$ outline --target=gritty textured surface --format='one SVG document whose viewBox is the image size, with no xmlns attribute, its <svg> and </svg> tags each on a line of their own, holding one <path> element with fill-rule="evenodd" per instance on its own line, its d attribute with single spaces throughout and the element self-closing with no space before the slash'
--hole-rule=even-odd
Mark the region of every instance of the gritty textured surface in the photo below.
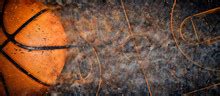
<svg viewBox="0 0 220 96">
<path fill-rule="evenodd" d="M 62 2 L 62 0 L 46 0 L 46 4 L 52 8 L 60 17 L 66 32 L 69 38 L 69 43 L 79 45 L 82 47 L 71 49 L 69 49 L 67 61 L 62 73 L 57 81 L 57 84 L 51 88 L 50 93 L 78 93 L 83 94 L 96 93 L 100 85 L 99 94 L 131 94 L 140 95 L 148 94 L 148 88 L 145 81 L 144 74 L 148 80 L 153 95 L 158 96 L 176 95 L 186 93 L 215 84 L 217 86 L 212 86 L 203 90 L 192 93 L 194 95 L 205 95 L 209 94 L 216 95 L 220 95 L 219 81 L 220 83 L 220 73 L 215 71 L 209 71 L 194 65 L 183 56 L 176 47 L 170 32 L 169 25 L 171 7 L 173 3 L 172 0 L 166 0 L 162 2 L 159 0 L 154 1 L 152 0 L 147 1 L 141 0 L 129 0 L 124 2 L 126 11 L 132 28 L 132 36 L 130 33 L 123 9 L 120 2 L 108 0 L 90 2 L 86 0 L 78 1 L 80 0 L 66 0 L 66 2 Z M 203 44 L 197 45 L 189 45 L 180 41 L 180 46 L 193 60 L 201 63 L 205 68 L 220 69 L 220 41 L 210 45 Z M 202 11 L 220 6 L 220 4 L 214 1 L 204 0 L 200 2 L 196 1 L 192 2 L 186 1 L 182 2 L 178 2 L 176 8 L 174 11 L 174 22 L 175 32 L 177 32 L 181 21 L 188 16 Z M 197 26 L 201 38 L 212 38 L 220 35 L 220 23 L 219 13 L 208 15 L 203 18 L 195 18 L 195 23 Z M 192 29 L 192 25 L 189 24 L 185 26 L 186 35 L 192 39 L 195 39 Z"/>
</svg>

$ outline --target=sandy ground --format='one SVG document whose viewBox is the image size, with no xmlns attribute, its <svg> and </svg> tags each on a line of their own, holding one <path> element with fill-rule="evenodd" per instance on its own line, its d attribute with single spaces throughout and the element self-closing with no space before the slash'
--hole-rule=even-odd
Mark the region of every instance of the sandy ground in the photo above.
<svg viewBox="0 0 220 96">
<path fill-rule="evenodd" d="M 49 92 L 53 95 L 59 94 L 74 95 L 86 94 L 87 95 L 107 95 L 105 94 L 114 95 L 146 95 L 151 93 L 154 96 L 164 96 L 171 95 L 178 96 L 182 94 L 191 95 L 199 95 L 203 96 L 210 95 L 220 95 L 220 63 L 220 42 L 217 41 L 210 44 L 206 43 L 198 44 L 189 44 L 181 39 L 179 32 L 181 22 L 188 16 L 210 9 L 215 8 L 220 6 L 215 0 L 193 1 L 189 2 L 189 0 L 183 1 L 178 0 L 174 12 L 174 30 L 179 47 L 190 57 L 187 59 L 176 46 L 170 30 L 170 14 L 173 3 L 173 0 L 163 0 L 162 2 L 159 0 L 130 0 L 123 2 L 124 8 L 120 1 L 121 0 L 95 0 L 91 1 L 87 0 L 38 0 L 48 5 L 60 18 L 69 39 L 69 44 L 74 44 L 81 47 L 70 49 L 68 51 L 68 58 L 62 73 L 58 79 L 56 85 L 52 86 Z M 192 18 L 197 31 L 198 35 L 200 41 L 220 36 L 220 12 Z M 187 21 L 183 29 L 185 35 L 189 41 L 197 41 L 191 21 Z M 196 64 L 191 61 L 197 62 Z M 190 58 L 192 61 L 188 60 Z"/>
<path fill-rule="evenodd" d="M 51 7 L 61 18 L 61 20 L 68 35 L 70 44 L 76 44 L 82 46 L 78 48 L 70 49 L 68 54 L 69 54 L 65 67 L 55 86 L 51 87 L 51 93 L 82 94 L 93 94 L 98 93 L 102 95 L 105 94 L 109 94 L 142 95 L 147 94 L 151 91 L 153 95 L 157 96 L 178 95 L 187 93 L 194 91 L 191 95 L 203 95 L 211 94 L 215 95 L 220 94 L 219 87 L 220 78 L 219 69 L 220 50 L 219 41 L 209 45 L 205 44 L 193 45 L 188 44 L 181 39 L 178 33 L 179 26 L 183 19 L 190 15 L 210 9 L 217 6 L 205 7 L 201 7 L 192 2 L 177 2 L 176 8 L 174 11 L 174 30 L 177 35 L 177 40 L 179 40 L 179 45 L 192 60 L 200 63 L 200 67 L 185 58 L 177 48 L 170 32 L 170 13 L 173 2 L 169 1 L 163 2 L 156 1 L 124 2 L 125 9 L 119 2 L 96 3 L 70 2 L 58 2 L 58 4 L 53 3 L 49 3 Z M 219 13 L 206 15 L 202 17 L 196 17 L 192 19 L 198 29 L 198 33 L 201 40 L 208 38 L 213 38 L 220 35 Z M 192 25 L 189 21 L 183 29 L 187 37 L 195 41 L 195 36 Z M 126 14 L 128 18 L 126 19 Z"/>
</svg>

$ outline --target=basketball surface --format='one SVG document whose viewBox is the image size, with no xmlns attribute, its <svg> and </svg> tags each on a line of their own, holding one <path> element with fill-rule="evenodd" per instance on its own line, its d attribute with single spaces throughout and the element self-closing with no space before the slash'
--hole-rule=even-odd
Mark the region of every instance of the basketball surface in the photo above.
<svg viewBox="0 0 220 96">
<path fill-rule="evenodd" d="M 3 16 L 4 29 L 0 31 L 0 43 L 1 47 L 0 62 L 0 70 L 4 78 L 6 85 L 8 91 L 10 95 L 18 95 L 16 96 L 25 95 L 31 95 L 35 94 L 37 95 L 41 95 L 45 93 L 49 86 L 54 84 L 56 79 L 61 72 L 65 62 L 66 54 L 66 49 L 54 50 L 28 50 L 18 45 L 21 45 L 38 47 L 41 46 L 61 46 L 66 45 L 66 36 L 63 28 L 59 20 L 47 7 L 40 3 L 32 0 L 8 0 L 5 6 Z"/>
</svg>

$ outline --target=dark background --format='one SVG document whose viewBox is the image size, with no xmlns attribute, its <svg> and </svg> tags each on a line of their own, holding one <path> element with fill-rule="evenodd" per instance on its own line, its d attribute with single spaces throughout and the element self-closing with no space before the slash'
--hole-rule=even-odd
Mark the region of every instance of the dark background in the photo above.
<svg viewBox="0 0 220 96">
<path fill-rule="evenodd" d="M 115 48 L 120 45 L 120 42 L 124 40 L 128 34 L 120 34 L 119 38 L 113 39 L 116 41 L 109 43 L 99 44 L 93 43 L 97 48 L 98 55 L 101 63 L 103 72 L 102 77 L 103 82 L 99 91 L 100 95 L 108 94 L 113 95 L 119 94 L 132 95 L 144 95 L 149 94 L 148 89 L 144 81 L 143 75 L 139 69 L 138 61 L 142 61 L 145 65 L 144 68 L 152 90 L 153 95 L 166 96 L 176 96 L 198 90 L 190 95 L 204 96 L 209 95 L 217 96 L 220 95 L 220 73 L 215 71 L 210 71 L 200 68 L 189 61 L 177 50 L 169 29 L 170 12 L 174 0 L 123 0 L 127 11 L 129 19 L 133 28 L 134 33 L 148 33 L 149 42 L 142 38 L 135 41 L 142 47 L 141 54 L 142 58 L 140 60 L 135 57 L 134 44 L 131 42 L 126 43 L 122 49 Z M 88 31 L 87 27 L 93 25 L 90 21 L 95 19 L 98 23 L 94 30 L 94 34 L 88 36 L 90 37 L 99 38 L 93 41 L 104 42 L 104 38 L 114 37 L 117 31 L 128 32 L 126 22 L 120 0 L 37 0 L 46 4 L 60 17 L 69 39 L 69 44 L 84 44 L 82 38 L 76 36 L 82 31 Z M 61 93 L 69 95 L 82 94 L 86 94 L 95 95 L 100 77 L 99 74 L 99 70 L 97 62 L 95 61 L 96 57 L 89 45 L 85 45 L 85 48 L 72 49 L 68 50 L 68 55 L 67 62 L 62 73 L 58 79 L 56 85 L 52 86 L 49 93 L 54 94 L 61 94 Z M 220 69 L 220 43 L 219 41 L 211 45 L 188 46 L 188 45 L 180 41 L 180 46 L 191 56 L 193 60 L 201 62 L 205 68 Z M 220 7 L 220 3 L 219 0 L 177 0 L 177 3 L 174 15 L 174 23 L 175 30 L 177 30 L 182 20 L 188 16 L 213 8 Z M 220 36 L 220 11 L 208 15 L 195 21 L 200 31 L 204 34 L 204 38 Z M 80 71 L 84 77 L 88 74 L 89 67 L 89 63 L 94 64 L 94 72 L 88 83 L 78 83 L 77 80 L 80 80 L 78 72 Z M 116 21 L 113 12 L 119 13 L 119 21 Z M 191 27 L 188 26 L 186 30 L 190 33 Z M 129 60 L 125 58 L 124 53 L 128 56 Z M 143 15 L 150 16 L 146 18 L 141 17 Z M 109 34 L 108 32 L 108 27 L 111 27 Z M 2 17 L 2 9 L 0 13 Z M 120 50 L 115 52 L 115 49 Z"/>
</svg>

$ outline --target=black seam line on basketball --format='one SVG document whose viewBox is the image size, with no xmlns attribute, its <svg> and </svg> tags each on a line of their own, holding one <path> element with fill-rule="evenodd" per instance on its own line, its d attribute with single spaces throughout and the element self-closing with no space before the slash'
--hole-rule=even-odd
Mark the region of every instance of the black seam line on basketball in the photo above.
<svg viewBox="0 0 220 96">
<path fill-rule="evenodd" d="M 24 49 L 31 51 L 44 50 L 52 50 L 65 49 L 78 47 L 80 47 L 76 45 L 72 45 L 58 46 L 30 46 L 24 45 L 20 43 L 15 40 L 10 41 L 12 42 L 16 45 Z"/>
<path fill-rule="evenodd" d="M 16 35 L 25 27 L 31 22 L 39 16 L 45 12 L 49 10 L 48 9 L 45 9 L 41 10 L 41 11 L 37 13 L 29 19 L 16 30 L 12 35 L 7 32 L 4 25 L 3 21 L 2 20 L 3 28 L 2 27 L 3 30 L 4 35 L 5 34 L 8 39 L 13 40 Z"/>
<path fill-rule="evenodd" d="M 0 78 L 3 84 L 3 86 L 5 90 L 4 90 L 6 94 L 6 96 L 10 96 L 9 91 L 6 84 L 4 77 L 2 73 L 0 73 Z"/>
<path fill-rule="evenodd" d="M 32 21 L 39 16 L 48 10 L 49 9 L 45 9 L 41 10 L 41 11 L 37 13 L 29 19 L 22 25 L 21 24 L 21 28 L 20 26 L 11 36 L 6 30 L 3 22 L 2 20 L 3 27 L 2 25 L 3 28 L 2 29 L 4 34 L 6 35 L 7 39 L 0 47 L 0 49 L 2 49 L 6 46 L 9 41 L 14 41 L 14 37 L 25 27 Z M 4 2 L 6 5 L 7 1 L 7 0 Z M 4 10 L 5 5 L 3 8 Z"/>
<path fill-rule="evenodd" d="M 44 9 L 40 11 L 33 16 L 29 19 L 23 24 L 12 34 L 10 34 L 6 31 L 3 20 L 1 21 L 3 25 L 2 27 L 3 31 L 3 32 L 6 36 L 8 39 L 13 40 L 18 33 L 31 22 L 39 16 L 45 12 L 49 10 L 48 9 Z M 4 12 L 5 6 L 3 6 L 3 14 Z M 4 2 L 7 3 L 7 0 Z M 4 17 L 4 16 L 5 15 L 1 16 Z"/>
<path fill-rule="evenodd" d="M 15 36 L 19 33 L 21 29 L 22 29 L 26 26 L 37 17 L 41 14 L 47 11 L 47 9 L 43 9 L 45 10 L 42 10 L 36 14 L 27 21 L 20 27 L 19 28 L 15 33 L 11 35 L 6 32 L 8 31 L 6 31 L 3 23 L 3 31 L 7 38 L 9 38 L 2 44 L 0 49 L 2 54 L 11 62 L 22 72 L 24 73 L 31 78 L 41 84 L 46 85 L 44 86 L 49 86 L 49 84 L 47 84 L 43 82 L 42 82 L 38 79 L 32 75 L 31 74 L 27 74 L 29 73 L 24 69 L 11 58 L 9 57 L 11 56 L 6 55 L 8 54 L 4 52 L 3 49 L 8 43 L 9 42 L 12 40 L 13 41 Z"/>
<path fill-rule="evenodd" d="M 10 37 L 14 39 L 15 36 L 25 27 L 31 22 L 39 16 L 45 12 L 49 10 L 48 9 L 44 9 L 42 10 L 41 11 L 37 13 L 29 19 L 23 24 L 22 23 L 22 27 L 21 25 L 11 36 L 13 37 Z"/>
<path fill-rule="evenodd" d="M 15 36 L 25 27 L 31 22 L 39 16 L 45 12 L 49 10 L 48 9 L 44 9 L 42 10 L 36 14 L 28 20 L 20 27 L 11 35 L 9 34 L 8 33 L 5 29 L 4 24 L 3 27 L 3 31 L 7 38 L 11 39 L 9 40 L 11 41 L 16 45 L 17 45 L 22 48 L 25 49 L 30 50 L 28 51 L 37 50 L 50 50 L 63 49 L 74 48 L 79 46 L 73 45 L 57 46 L 30 46 L 24 45 L 20 43 L 15 40 Z"/>
<path fill-rule="evenodd" d="M 13 65 L 22 72 L 29 77 L 35 81 L 41 84 L 46 86 L 50 86 L 50 84 L 48 84 L 44 82 L 43 82 L 37 78 L 33 76 L 34 75 L 27 73 L 29 72 L 24 69 L 18 64 L 9 56 L 8 57 L 7 53 L 5 53 L 2 49 L 1 52 Z"/>
<path fill-rule="evenodd" d="M 10 40 L 8 39 L 5 41 L 4 42 L 0 47 L 0 51 L 1 50 L 7 45 Z"/>
<path fill-rule="evenodd" d="M 18 64 L 11 58 L 9 57 L 11 56 L 6 55 L 8 54 L 4 52 L 3 49 L 8 43 L 8 42 L 13 41 L 15 41 L 14 37 L 25 27 L 32 21 L 40 15 L 47 11 L 47 9 L 43 9 L 45 10 L 42 10 L 36 14 L 27 21 L 20 27 L 13 33 L 15 34 L 10 35 L 6 30 L 3 22 L 3 31 L 7 38 L 8 38 L 4 43 L 4 44 L 0 46 L 0 50 L 3 55 L 22 72 L 24 73 L 31 78 L 39 83 L 44 85 L 46 86 L 50 86 L 50 85 L 43 82 L 42 82 L 38 79 L 32 75 L 30 74 Z M 46 49 L 52 49 L 57 48 L 55 49 L 60 48 L 58 49 L 65 48 L 69 48 L 74 46 L 62 46 L 60 47 L 52 47 L 54 48 L 50 47 L 51 48 L 47 47 Z M 39 48 L 37 49 L 41 49 L 43 48 Z M 17 43 L 18 45 L 18 42 Z"/>
<path fill-rule="evenodd" d="M 28 20 L 20 27 L 11 35 L 7 32 L 4 25 L 3 20 L 2 21 L 3 26 L 2 30 L 3 28 L 3 33 L 5 34 L 8 39 L 10 39 L 10 41 L 11 41 L 16 45 L 20 45 L 18 46 L 22 48 L 30 51 L 35 50 L 49 50 L 64 49 L 73 48 L 80 47 L 76 45 L 72 45 L 56 46 L 38 46 L 40 47 L 36 46 L 30 46 L 24 45 L 20 43 L 15 40 L 15 36 L 25 27 L 32 21 L 40 15 L 47 11 L 49 9 L 44 9 L 42 10 L 36 14 Z M 4 13 L 6 2 L 7 4 L 7 0 L 4 2 L 3 10 L 3 14 Z M 5 47 L 4 46 L 0 46 L 1 49 Z"/>
</svg>

